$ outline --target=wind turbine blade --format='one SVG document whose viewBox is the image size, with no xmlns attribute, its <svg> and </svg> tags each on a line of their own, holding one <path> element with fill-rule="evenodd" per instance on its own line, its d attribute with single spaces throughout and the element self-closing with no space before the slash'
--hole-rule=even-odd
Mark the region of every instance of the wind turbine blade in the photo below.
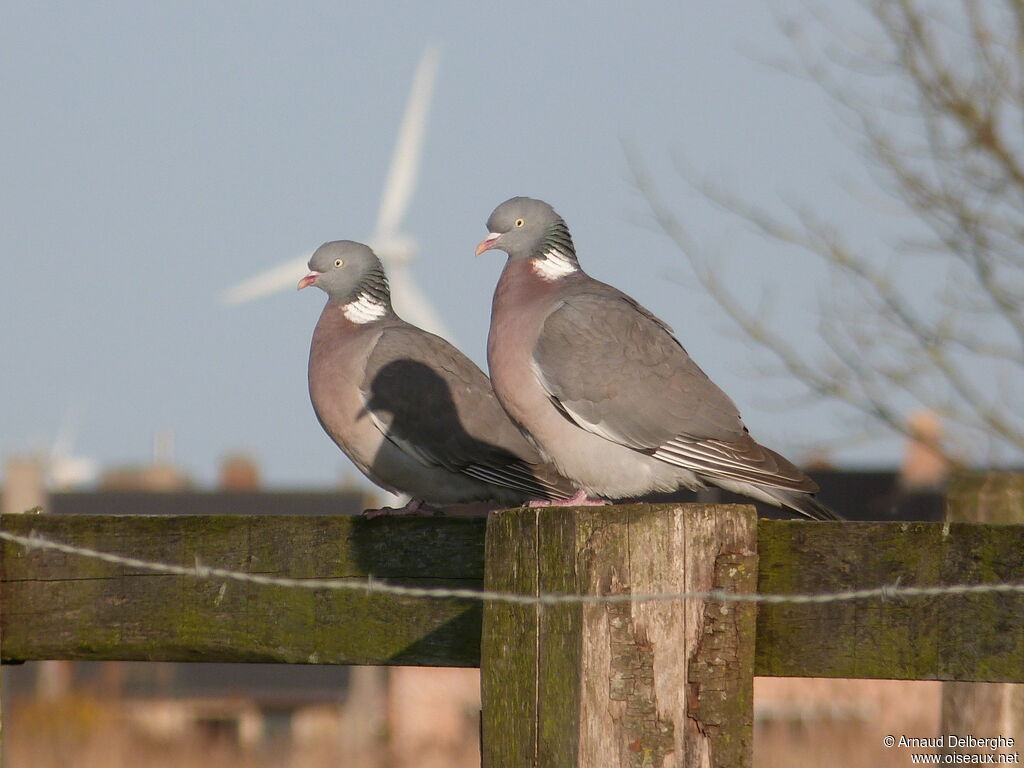
<svg viewBox="0 0 1024 768">
<path fill-rule="evenodd" d="M 307 272 L 307 263 L 312 254 L 307 252 L 305 255 L 269 269 L 231 288 L 223 293 L 221 299 L 224 304 L 235 305 L 258 298 L 289 288 L 295 288 L 298 282 Z"/>
<path fill-rule="evenodd" d="M 396 232 L 407 209 L 418 176 L 423 139 L 437 72 L 439 57 L 439 47 L 431 45 L 424 50 L 415 75 L 396 143 L 384 188 L 375 233 L 380 236 Z"/>
<path fill-rule="evenodd" d="M 449 341 L 453 341 L 452 335 L 431 304 L 415 284 L 404 263 L 399 263 L 391 266 L 389 270 L 389 281 L 392 297 L 392 301 L 397 313 L 414 325 L 444 338 Z"/>
<path fill-rule="evenodd" d="M 75 408 L 69 407 L 65 411 L 49 452 L 49 461 L 54 462 L 71 456 L 78 429 L 78 414 Z"/>
</svg>

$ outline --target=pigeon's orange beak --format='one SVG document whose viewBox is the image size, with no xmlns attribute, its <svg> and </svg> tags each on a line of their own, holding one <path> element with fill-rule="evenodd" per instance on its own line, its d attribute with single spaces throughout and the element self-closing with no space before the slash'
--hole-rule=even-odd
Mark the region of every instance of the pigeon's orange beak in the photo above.
<svg viewBox="0 0 1024 768">
<path fill-rule="evenodd" d="M 310 272 L 297 283 L 297 290 L 303 289 L 315 283 L 321 274 L 317 272 Z"/>
<path fill-rule="evenodd" d="M 478 256 L 484 252 L 493 248 L 497 240 L 501 237 L 501 233 L 489 233 L 487 237 L 477 245 L 475 252 Z"/>
</svg>

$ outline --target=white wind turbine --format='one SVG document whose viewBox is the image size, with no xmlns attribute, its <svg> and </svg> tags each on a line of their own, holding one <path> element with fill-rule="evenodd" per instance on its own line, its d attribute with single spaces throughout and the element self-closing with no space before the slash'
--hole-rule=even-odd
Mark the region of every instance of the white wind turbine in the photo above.
<svg viewBox="0 0 1024 768">
<path fill-rule="evenodd" d="M 439 54 L 437 46 L 426 47 L 417 68 L 392 157 L 382 196 L 375 230 L 368 242 L 384 264 L 389 277 L 393 302 L 397 311 L 412 323 L 432 332 L 450 338 L 443 323 L 431 304 L 413 282 L 407 266 L 417 253 L 416 243 L 411 237 L 401 232 L 401 222 L 408 208 L 418 175 L 425 129 L 437 73 Z M 222 295 L 222 302 L 231 305 L 238 304 L 289 288 L 293 288 L 307 271 L 307 263 L 312 253 L 308 252 L 302 256 L 261 273 L 231 288 Z"/>
<path fill-rule="evenodd" d="M 45 470 L 45 480 L 47 487 L 53 490 L 66 490 L 75 489 L 93 483 L 99 475 L 99 463 L 90 458 L 74 455 L 73 450 L 78 430 L 78 415 L 76 409 L 68 408 L 65 413 L 52 444 L 42 457 Z"/>
</svg>

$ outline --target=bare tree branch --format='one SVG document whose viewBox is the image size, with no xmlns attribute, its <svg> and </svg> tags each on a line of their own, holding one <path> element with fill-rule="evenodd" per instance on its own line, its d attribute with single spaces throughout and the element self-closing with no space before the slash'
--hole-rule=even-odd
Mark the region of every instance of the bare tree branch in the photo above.
<svg viewBox="0 0 1024 768">
<path fill-rule="evenodd" d="M 839 400 L 885 428 L 906 434 L 905 411 L 907 400 L 935 410 L 965 432 L 952 437 L 965 446 L 968 432 L 1024 456 L 1024 419 L 1020 416 L 1024 386 L 1024 131 L 1024 4 L 1023 0 L 936 5 L 910 0 L 861 0 L 861 6 L 873 29 L 855 36 L 824 14 L 807 14 L 818 21 L 819 41 L 811 46 L 800 23 L 785 23 L 801 72 L 822 88 L 855 134 L 876 171 L 879 188 L 909 214 L 911 238 L 891 243 L 889 255 L 866 252 L 807 204 L 792 205 L 785 219 L 764 206 L 697 179 L 677 161 L 679 174 L 713 204 L 751 226 L 769 240 L 793 246 L 826 266 L 847 301 L 833 300 L 819 322 L 823 352 L 816 358 L 803 354 L 722 286 L 631 148 L 626 153 L 637 184 L 657 223 L 689 260 L 700 283 L 749 339 L 768 352 L 786 374 L 803 382 L 818 398 Z M 927 262 L 929 288 L 914 279 L 905 266 L 911 252 Z"/>
</svg>

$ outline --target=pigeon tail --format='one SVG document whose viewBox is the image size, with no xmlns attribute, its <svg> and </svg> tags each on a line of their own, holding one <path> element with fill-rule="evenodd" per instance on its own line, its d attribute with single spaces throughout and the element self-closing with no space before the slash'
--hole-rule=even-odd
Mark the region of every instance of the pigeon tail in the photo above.
<svg viewBox="0 0 1024 768">
<path fill-rule="evenodd" d="M 794 510 L 808 519 L 822 521 L 840 521 L 844 519 L 840 515 L 821 503 L 811 494 L 761 486 L 762 490 L 772 497 L 782 506 Z"/>
</svg>

